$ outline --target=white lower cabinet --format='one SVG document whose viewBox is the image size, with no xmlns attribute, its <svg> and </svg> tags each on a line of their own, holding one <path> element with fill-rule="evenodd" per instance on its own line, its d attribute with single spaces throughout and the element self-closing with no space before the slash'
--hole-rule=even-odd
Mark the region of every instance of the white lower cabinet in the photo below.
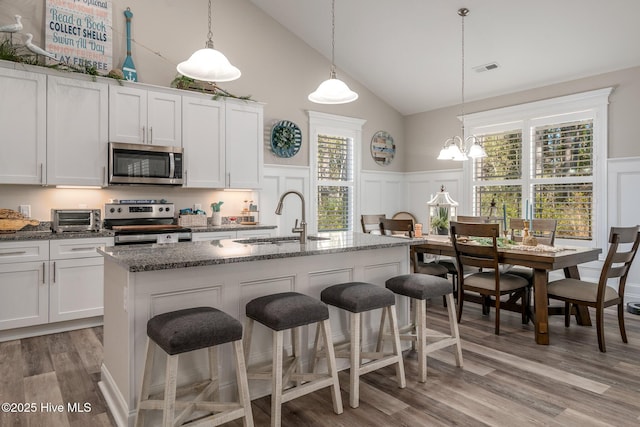
<svg viewBox="0 0 640 427">
<path fill-rule="evenodd" d="M 113 245 L 113 238 L 83 238 L 45 241 L 15 242 L 0 242 L 0 330 L 4 330 L 99 316 L 103 315 L 103 289 L 104 277 L 103 270 L 104 258 L 96 252 L 96 247 Z"/>
<path fill-rule="evenodd" d="M 0 243 L 0 330 L 10 329 L 48 323 L 49 301 L 48 273 L 49 247 L 48 241 L 30 241 L 28 242 L 6 242 Z"/>
</svg>

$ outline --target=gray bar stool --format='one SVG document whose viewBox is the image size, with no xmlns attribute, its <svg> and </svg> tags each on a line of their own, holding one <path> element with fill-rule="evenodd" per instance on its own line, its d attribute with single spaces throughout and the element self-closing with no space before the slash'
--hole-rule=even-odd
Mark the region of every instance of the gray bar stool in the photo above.
<svg viewBox="0 0 640 427">
<path fill-rule="evenodd" d="M 403 360 L 400 345 L 400 341 L 395 304 L 395 294 L 389 290 L 371 283 L 359 282 L 347 282 L 325 288 L 321 293 L 321 300 L 328 304 L 350 312 L 350 338 L 348 342 L 335 344 L 336 358 L 350 358 L 350 406 L 356 409 L 359 405 L 359 380 L 360 376 L 389 365 L 396 365 L 396 377 L 399 388 L 405 388 L 406 384 Z M 370 311 L 383 308 L 383 314 L 380 326 L 379 335 L 384 333 L 384 326 L 385 312 L 388 317 L 393 347 L 392 353 L 385 352 L 378 348 L 376 352 L 363 352 L 361 342 L 362 313 Z M 316 333 L 316 354 L 312 361 L 313 365 L 321 357 L 326 357 L 326 350 L 318 351 L 318 337 Z M 368 361 L 363 364 L 363 359 Z"/>
<path fill-rule="evenodd" d="M 410 324 L 400 329 L 400 340 L 411 340 L 413 344 L 417 344 L 419 367 L 419 382 L 426 382 L 427 372 L 427 354 L 449 346 L 456 346 L 455 357 L 456 365 L 462 368 L 463 362 L 459 332 L 451 283 L 443 278 L 425 274 L 415 273 L 393 277 L 386 281 L 386 287 L 397 294 L 409 297 L 413 310 L 413 318 Z M 426 327 L 426 300 L 437 297 L 445 297 L 449 320 L 450 335 L 443 334 Z M 427 345 L 427 338 L 438 340 Z M 382 347 L 382 340 L 378 340 L 378 348 Z M 383 338 L 387 338 L 386 334 Z"/>
<path fill-rule="evenodd" d="M 265 380 L 271 381 L 272 390 L 271 397 L 271 426 L 277 427 L 281 425 L 281 408 L 282 404 L 299 397 L 326 387 L 331 387 L 334 412 L 341 415 L 343 409 L 334 352 L 330 342 L 332 336 L 327 305 L 312 297 L 295 292 L 285 292 L 257 298 L 246 304 L 246 334 L 244 340 L 245 357 L 249 360 L 252 334 L 255 320 L 272 330 L 273 353 L 272 360 L 267 366 L 259 366 L 248 368 L 248 379 Z M 328 349 L 328 373 L 302 372 L 301 354 L 300 327 L 316 323 L 322 332 L 325 345 Z M 293 354 L 284 361 L 284 333 L 287 329 L 292 331 Z M 292 387 L 285 389 L 292 383 Z"/>
<path fill-rule="evenodd" d="M 229 315 L 212 307 L 197 307 L 165 313 L 155 316 L 147 322 L 147 343 L 146 358 L 141 389 L 137 409 L 135 425 L 141 427 L 144 423 L 144 411 L 153 410 L 163 410 L 162 427 L 179 426 L 185 424 L 194 411 L 211 413 L 197 422 L 215 426 L 243 417 L 244 426 L 254 426 L 242 342 L 242 323 Z M 209 357 L 210 380 L 194 385 L 182 387 L 179 394 L 176 390 L 179 354 L 207 348 Z M 239 402 L 217 401 L 219 381 L 217 357 L 218 345 L 232 343 L 234 349 Z M 150 391 L 154 354 L 157 346 L 167 354 L 164 399 L 150 399 Z M 191 401 L 175 400 L 179 395 L 195 392 L 199 394 Z M 176 418 L 175 409 L 183 409 Z"/>
</svg>

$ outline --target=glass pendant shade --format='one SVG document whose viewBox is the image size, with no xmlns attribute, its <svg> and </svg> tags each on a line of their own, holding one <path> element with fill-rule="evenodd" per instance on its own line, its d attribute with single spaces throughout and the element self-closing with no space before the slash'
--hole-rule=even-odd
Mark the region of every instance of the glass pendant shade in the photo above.
<svg viewBox="0 0 640 427">
<path fill-rule="evenodd" d="M 312 93 L 308 97 L 309 100 L 315 103 L 326 104 L 342 104 L 354 101 L 358 98 L 358 94 L 350 89 L 344 82 L 336 78 L 335 73 L 332 73 L 331 77 L 320 84 L 318 88 Z"/>
<path fill-rule="evenodd" d="M 196 80 L 208 82 L 225 82 L 238 79 L 241 75 L 240 70 L 231 64 L 224 54 L 214 49 L 214 45 L 212 39 L 213 35 L 211 30 L 212 24 L 212 9 L 211 0 L 208 0 L 208 29 L 207 40 L 205 44 L 205 48 L 198 50 L 191 55 L 189 59 L 178 64 L 176 68 L 179 74 Z"/>
<path fill-rule="evenodd" d="M 315 91 L 308 95 L 308 100 L 315 103 L 324 104 L 342 104 L 352 102 L 358 99 L 358 94 L 350 89 L 343 81 L 337 79 L 335 69 L 335 0 L 332 0 L 332 6 L 331 10 L 332 16 L 332 31 L 331 35 L 332 43 L 331 55 L 332 55 L 330 78 L 322 82 Z"/>
<path fill-rule="evenodd" d="M 180 63 L 177 67 L 177 71 L 181 74 L 187 77 L 202 81 L 213 82 L 224 82 L 238 79 L 241 75 L 240 70 L 231 64 L 224 54 L 210 47 L 206 47 L 193 53 L 188 60 Z"/>
</svg>

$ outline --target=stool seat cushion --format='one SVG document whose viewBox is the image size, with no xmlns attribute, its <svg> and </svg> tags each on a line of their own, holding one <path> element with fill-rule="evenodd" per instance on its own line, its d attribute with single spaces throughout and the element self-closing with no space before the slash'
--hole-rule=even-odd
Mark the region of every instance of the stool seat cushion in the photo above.
<svg viewBox="0 0 640 427">
<path fill-rule="evenodd" d="M 259 322 L 273 330 L 280 331 L 323 321 L 329 319 L 329 313 L 327 305 L 320 301 L 312 297 L 295 292 L 284 292 L 257 298 L 246 304 L 246 313 L 247 317 Z"/>
<path fill-rule="evenodd" d="M 147 335 L 169 355 L 173 355 L 218 345 L 242 339 L 242 326 L 240 322 L 226 313 L 211 307 L 198 307 L 174 311 L 155 316 L 147 322 Z"/>
<path fill-rule="evenodd" d="M 370 283 L 360 282 L 349 282 L 331 286 L 324 289 L 321 293 L 321 300 L 326 303 L 354 313 L 358 313 L 390 306 L 395 305 L 395 297 L 393 292 L 385 288 Z"/>
<path fill-rule="evenodd" d="M 386 281 L 386 287 L 395 293 L 416 299 L 423 300 L 438 297 L 452 293 L 452 284 L 446 279 L 431 275 L 415 273 L 392 277 Z"/>
</svg>

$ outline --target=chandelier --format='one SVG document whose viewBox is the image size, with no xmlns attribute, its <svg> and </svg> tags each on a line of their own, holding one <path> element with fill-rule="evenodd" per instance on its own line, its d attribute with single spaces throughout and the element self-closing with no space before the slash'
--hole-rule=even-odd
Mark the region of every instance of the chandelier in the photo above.
<svg viewBox="0 0 640 427">
<path fill-rule="evenodd" d="M 464 60 L 465 56 L 464 18 L 468 15 L 470 9 L 464 8 L 460 8 L 457 15 L 461 16 L 462 38 L 461 74 L 462 78 L 461 91 L 462 108 L 461 121 L 461 136 L 456 136 L 449 138 L 445 141 L 437 159 L 440 160 L 448 160 L 463 161 L 472 158 L 480 158 L 488 156 L 484 149 L 479 143 L 476 137 L 472 136 L 464 138 L 465 132 L 464 120 L 465 88 L 465 64 Z"/>
</svg>

